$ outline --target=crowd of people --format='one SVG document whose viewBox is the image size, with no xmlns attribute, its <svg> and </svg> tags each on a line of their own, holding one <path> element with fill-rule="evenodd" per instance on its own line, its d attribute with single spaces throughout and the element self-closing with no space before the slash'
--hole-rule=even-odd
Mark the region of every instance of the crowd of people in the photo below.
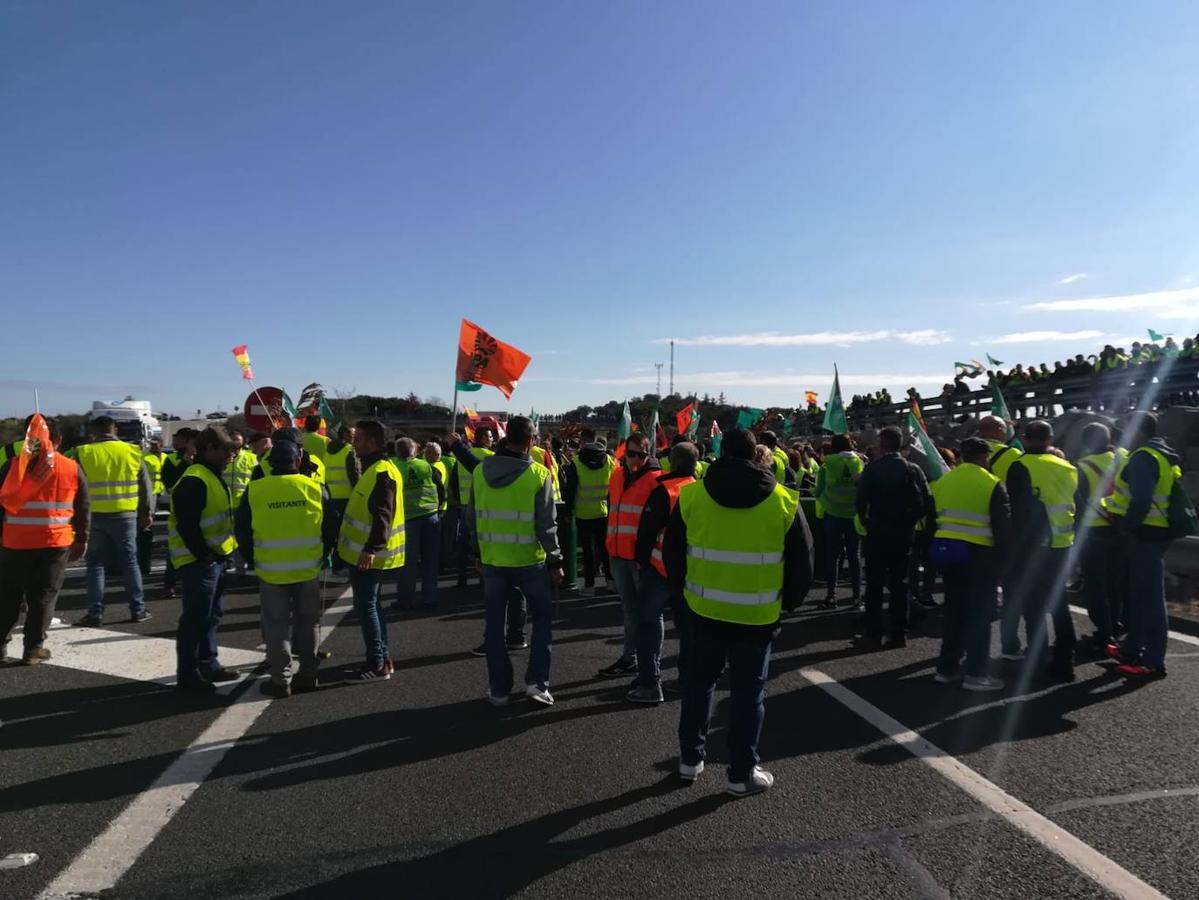
<svg viewBox="0 0 1199 900">
<path fill-rule="evenodd" d="M 629 703 L 660 705 L 670 690 L 681 695 L 678 776 L 692 781 L 703 773 L 714 686 L 727 668 L 730 678 L 728 791 L 736 797 L 759 793 L 774 783 L 757 756 L 771 648 L 783 614 L 803 604 L 814 582 L 823 582 L 822 608 L 836 610 L 843 563 L 862 627 L 853 644 L 864 652 L 904 646 L 913 619 L 929 612 L 936 576 L 944 586 L 942 643 L 934 680 L 978 692 L 1003 689 L 995 665 L 1016 666 L 1023 677 L 1071 681 L 1079 654 L 1112 658 L 1128 679 L 1164 678 L 1167 626 L 1162 559 L 1176 529 L 1171 498 L 1180 474 L 1177 454 L 1156 435 L 1156 417 L 1141 411 L 1127 421 L 1120 449 L 1104 424 L 1086 426 L 1083 456 L 1071 462 L 1053 444 L 1053 427 L 1039 419 L 1023 426 L 1021 447 L 1002 418 L 982 417 L 976 435 L 942 452 L 949 469 L 930 483 L 895 427 L 882 428 L 876 444 L 861 452 L 847 434 L 787 444 L 770 431 L 730 430 L 714 448 L 679 436 L 666 448 L 639 431 L 613 448 L 595 431 L 542 439 L 528 417 L 511 418 L 502 437 L 486 427 L 419 443 L 406 435 L 390 441 L 382 423 L 367 419 L 324 436 L 319 419 L 247 437 L 219 426 L 175 432 L 170 453 L 119 442 L 110 418 L 91 422 L 91 440 L 65 455 L 53 420 L 41 446 L 8 445 L 0 478 L 5 491 L 0 579 L 0 630 L 5 664 L 35 665 L 51 657 L 44 643 L 68 561 L 87 561 L 88 609 L 79 626 L 103 624 L 105 568 L 119 567 L 132 621 L 148 619 L 142 576 L 149 571 L 151 523 L 158 500 L 169 503 L 164 593 L 179 600 L 177 689 L 208 694 L 239 675 L 221 665 L 217 642 L 225 583 L 252 570 L 258 581 L 268 671 L 261 690 L 278 699 L 319 689 L 318 639 L 323 577 L 348 579 L 363 637 L 364 659 L 352 678 L 363 684 L 388 682 L 394 673 L 382 592 L 394 582 L 398 605 L 438 605 L 438 575 L 455 571 L 460 587 L 478 566 L 484 601 L 483 641 L 474 652 L 486 659 L 488 704 L 507 705 L 517 681 L 510 653 L 528 648 L 522 691 L 531 702 L 550 707 L 553 604 L 564 591 L 593 596 L 601 577 L 621 598 L 622 653 L 596 677 L 629 679 Z M 1080 570 L 1094 633 L 1080 648 L 1066 600 L 1066 584 Z M 679 638 L 677 678 L 662 677 L 665 611 L 670 610 Z M 23 654 L 9 658 L 9 642 L 24 607 Z M 991 660 L 992 627 L 999 618 L 1001 661 Z"/>
</svg>

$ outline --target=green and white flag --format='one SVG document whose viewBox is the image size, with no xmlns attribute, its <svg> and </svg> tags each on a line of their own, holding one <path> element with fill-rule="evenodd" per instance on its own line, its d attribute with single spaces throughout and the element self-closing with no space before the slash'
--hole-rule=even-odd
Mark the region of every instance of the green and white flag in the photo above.
<svg viewBox="0 0 1199 900">
<path fill-rule="evenodd" d="M 1013 421 L 997 381 L 993 378 L 990 384 L 992 398 L 991 415 L 1001 418 L 1007 426 L 1007 443 L 1016 449 L 1023 450 L 1023 445 L 1016 436 Z"/>
<path fill-rule="evenodd" d="M 632 431 L 631 414 L 627 399 L 624 404 L 617 432 L 617 443 L 627 440 Z"/>
<path fill-rule="evenodd" d="M 841 395 L 841 391 L 839 383 L 839 373 L 835 364 L 834 369 L 834 381 L 830 395 L 826 405 L 826 410 L 822 426 L 824 430 L 837 434 L 848 434 L 848 427 Z"/>
<path fill-rule="evenodd" d="M 949 471 L 948 467 L 940 453 L 923 427 L 913 411 L 909 409 L 907 423 L 913 437 L 913 442 L 919 445 L 926 460 L 924 470 L 929 482 L 934 481 Z"/>
<path fill-rule="evenodd" d="M 764 414 L 764 410 L 756 408 L 747 408 L 739 411 L 735 426 L 735 428 L 742 429 L 752 429 L 762 418 Z"/>
</svg>

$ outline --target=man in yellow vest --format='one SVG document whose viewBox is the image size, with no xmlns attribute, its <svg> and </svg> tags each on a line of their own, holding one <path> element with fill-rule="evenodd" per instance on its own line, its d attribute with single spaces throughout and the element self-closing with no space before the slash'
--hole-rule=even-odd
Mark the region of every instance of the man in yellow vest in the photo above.
<svg viewBox="0 0 1199 900">
<path fill-rule="evenodd" d="M 1127 585 L 1122 540 L 1102 507 L 1102 501 L 1112 493 L 1115 479 L 1127 457 L 1121 448 L 1112 448 L 1110 428 L 1102 422 L 1091 422 L 1081 432 L 1081 457 L 1078 462 L 1079 482 L 1079 525 L 1077 540 L 1080 544 L 1079 559 L 1088 614 L 1097 631 L 1083 642 L 1088 655 L 1106 656 L 1106 647 L 1123 633 L 1125 600 Z"/>
<path fill-rule="evenodd" d="M 980 419 L 977 428 L 977 436 L 986 441 L 992 453 L 989 466 L 991 472 L 1002 481 L 1006 480 L 1007 473 L 1012 463 L 1022 455 L 1022 451 L 1008 443 L 1009 435 L 1009 425 L 1000 417 L 989 415 Z"/>
<path fill-rule="evenodd" d="M 327 489 L 298 471 L 302 451 L 294 443 L 283 441 L 271 452 L 272 477 L 252 482 L 235 514 L 234 530 L 240 550 L 258 575 L 262 626 L 270 677 L 262 686 L 263 692 L 277 699 L 317 689 L 317 651 L 319 618 L 322 613 L 319 574 L 338 537 L 337 520 L 331 513 L 331 501 Z M 299 662 L 299 673 L 291 679 L 292 637 L 295 655 Z"/>
<path fill-rule="evenodd" d="M 222 473 L 222 479 L 229 488 L 232 509 L 236 511 L 258 465 L 257 455 L 247 447 L 244 433 L 237 429 L 229 429 L 229 434 L 237 452 L 233 460 Z M 230 571 L 239 579 L 245 575 L 247 566 L 246 559 L 239 548 L 234 553 L 230 561 Z"/>
<path fill-rule="evenodd" d="M 580 591 L 581 596 L 594 596 L 597 573 L 602 568 L 609 584 L 613 579 L 606 547 L 608 504 L 607 499 L 608 485 L 617 464 L 607 451 L 606 444 L 592 432 L 583 432 L 587 442 L 582 445 L 572 464 L 563 470 L 562 487 L 564 504 L 574 517 L 579 543 L 583 550 L 584 584 Z"/>
<path fill-rule="evenodd" d="M 172 490 L 194 459 L 194 439 L 198 432 L 188 427 L 184 427 L 177 430 L 172 436 L 173 450 L 164 457 L 162 469 L 163 496 L 169 509 Z M 163 582 L 162 599 L 178 599 L 177 574 L 168 551 L 167 553 Z"/>
<path fill-rule="evenodd" d="M 328 442 L 328 438 L 320 433 L 321 419 L 320 415 L 307 415 L 304 422 L 304 433 L 301 444 L 302 448 L 309 457 L 319 459 L 324 463 Z"/>
<path fill-rule="evenodd" d="M 3 529 L 0 556 L 0 664 L 13 665 L 19 660 L 7 657 L 8 644 L 23 608 L 25 612 L 21 663 L 34 666 L 50 659 L 50 651 L 43 646 L 69 562 L 80 559 L 86 551 L 90 513 L 89 495 L 86 480 L 77 462 L 55 452 L 52 461 L 40 446 L 29 461 L 24 477 L 37 486 L 14 497 L 9 506 L 0 507 Z M 47 423 L 50 446 L 43 449 L 57 451 L 63 439 L 57 422 L 50 418 Z M 15 477 L 16 459 L 9 459 L 0 466 L 0 486 Z"/>
<path fill-rule="evenodd" d="M 128 597 L 131 621 L 142 622 L 152 617 L 145 605 L 142 577 L 137 558 L 137 532 L 152 527 L 150 477 L 143 463 L 140 449 L 118 439 L 114 419 L 101 415 L 88 424 L 92 442 L 78 447 L 76 457 L 88 481 L 92 507 L 92 518 L 87 557 L 87 582 L 88 612 L 77 624 L 96 628 L 103 623 L 106 566 L 110 560 L 118 561 Z"/>
<path fill-rule="evenodd" d="M 326 469 L 325 474 L 326 484 L 332 501 L 331 512 L 335 533 L 339 528 L 349 497 L 361 474 L 360 463 L 353 447 L 354 430 L 351 426 L 343 425 L 338 428 L 336 436 L 329 441 L 326 448 L 325 459 Z M 340 571 L 343 567 L 339 558 L 333 557 L 333 568 Z"/>
<path fill-rule="evenodd" d="M 1013 661 L 1024 659 L 1031 672 L 1037 673 L 1048 654 L 1047 616 L 1053 620 L 1054 638 L 1052 656 L 1044 673 L 1050 680 L 1064 682 L 1074 681 L 1075 626 L 1066 601 L 1065 586 L 1075 531 L 1076 494 L 1078 490 L 1078 470 L 1053 450 L 1053 428 L 1047 421 L 1035 420 L 1024 428 L 1025 453 L 1010 465 L 1005 483 L 1010 496 L 1017 543 L 1016 555 L 1008 567 L 1015 573 L 1006 581 L 1004 614 L 1001 623 L 1003 659 Z M 1022 656 L 1019 643 L 1017 614 L 1024 619 L 1028 651 Z"/>
<path fill-rule="evenodd" d="M 987 469 L 992 451 L 985 439 L 968 437 L 961 446 L 962 463 L 931 483 L 935 511 L 924 527 L 933 537 L 929 553 L 942 574 L 945 591 L 942 643 L 934 680 L 942 684 L 960 683 L 970 691 L 995 691 L 1003 688 L 1003 682 L 989 674 L 991 631 L 997 597 L 998 580 L 1010 542 L 1010 507 L 1004 484 Z"/>
<path fill-rule="evenodd" d="M 855 527 L 856 482 L 865 468 L 861 458 L 855 451 L 848 435 L 833 435 L 831 442 L 831 453 L 826 455 L 817 477 L 815 496 L 819 506 L 823 510 L 826 593 L 822 608 L 835 609 L 837 605 L 836 592 L 842 556 L 847 557 L 852 589 L 852 603 L 858 604 L 861 594 L 861 578 L 859 548 L 859 535 Z"/>
<path fill-rule="evenodd" d="M 1104 499 L 1102 505 L 1123 537 L 1128 571 L 1127 604 L 1128 634 L 1123 646 L 1113 644 L 1108 646 L 1108 655 L 1120 662 L 1119 672 L 1128 678 L 1153 679 L 1165 677 L 1168 623 L 1164 589 L 1164 555 L 1171 542 L 1169 519 L 1170 496 L 1181 473 L 1178 454 L 1157 434 L 1157 417 L 1150 412 L 1134 415 L 1124 428 L 1133 451 L 1115 480 L 1113 493 Z"/>
<path fill-rule="evenodd" d="M 236 455 L 234 443 L 223 426 L 209 426 L 194 439 L 195 459 L 176 484 L 171 497 L 171 512 L 168 524 L 168 550 L 182 586 L 182 609 L 177 632 L 177 688 L 181 691 L 213 693 L 216 683 L 237 680 L 238 674 L 222 667 L 218 659 L 217 630 L 223 616 L 224 565 L 237 546 L 233 533 L 233 516 L 228 488 L 222 479 L 223 471 Z"/>
<path fill-rule="evenodd" d="M 343 562 L 352 567 L 350 581 L 355 609 L 359 617 L 365 646 L 366 661 L 355 678 L 360 683 L 376 683 L 388 680 L 394 672 L 381 598 L 382 581 L 387 574 L 403 566 L 405 557 L 405 520 L 402 479 L 398 469 L 385 454 L 385 433 L 382 424 L 375 420 L 362 420 L 355 425 L 354 448 L 363 468 L 362 475 L 352 490 L 340 528 L 337 553 Z"/>
<path fill-rule="evenodd" d="M 773 474 L 753 464 L 756 440 L 751 432 L 736 428 L 723 436 L 722 454 L 700 480 L 681 489 L 677 506 L 667 525 L 663 551 L 666 573 L 674 589 L 681 591 L 693 616 L 691 670 L 684 688 L 679 728 L 680 754 L 678 774 L 684 781 L 693 781 L 703 772 L 714 689 L 727 664 L 731 696 L 728 733 L 728 793 L 739 798 L 769 790 L 774 777 L 758 766 L 757 746 L 764 719 L 764 699 L 772 641 L 778 629 L 780 609 L 793 609 L 803 601 L 812 577 L 811 537 L 796 494 L 777 483 Z"/>
<path fill-rule="evenodd" d="M 535 704 L 552 705 L 555 701 L 549 690 L 551 652 L 553 586 L 561 582 L 562 566 L 557 539 L 552 479 L 547 469 L 529 458 L 536 431 L 531 420 L 520 415 L 509 420 L 506 436 L 497 453 L 487 458 L 475 469 L 472 497 L 468 512 L 472 532 L 477 538 L 482 563 L 485 606 L 485 643 L 488 674 L 487 701 L 498 707 L 508 703 L 514 675 L 506 643 L 506 621 L 512 594 L 524 595 L 532 622 L 532 642 L 525 674 L 526 694 Z"/>
<path fill-rule="evenodd" d="M 156 513 L 164 487 L 162 479 L 162 468 L 166 457 L 162 449 L 161 439 L 152 439 L 149 444 L 149 448 L 143 454 L 143 462 L 151 481 L 150 505 L 151 517 Z M 151 528 L 139 529 L 137 536 L 138 564 L 144 583 L 151 573 L 151 563 L 153 540 L 153 529 L 151 524 Z"/>
<path fill-rule="evenodd" d="M 440 519 L 439 510 L 444 499 L 444 486 L 441 481 L 440 472 L 418 455 L 416 443 L 411 438 L 403 437 L 396 441 L 396 465 L 402 477 L 406 540 L 405 562 L 399 574 L 396 608 L 403 608 L 415 604 L 418 567 L 421 580 L 421 606 L 427 609 L 437 606 L 438 569 L 440 549 Z"/>
<path fill-rule="evenodd" d="M 440 472 L 445 493 L 444 507 L 441 512 L 439 568 L 448 573 L 456 565 L 459 587 L 465 586 L 467 539 L 461 532 L 464 527 L 462 520 L 462 504 L 458 476 L 459 463 L 453 454 L 443 451 L 442 443 L 430 440 L 424 447 L 425 460 Z"/>
</svg>

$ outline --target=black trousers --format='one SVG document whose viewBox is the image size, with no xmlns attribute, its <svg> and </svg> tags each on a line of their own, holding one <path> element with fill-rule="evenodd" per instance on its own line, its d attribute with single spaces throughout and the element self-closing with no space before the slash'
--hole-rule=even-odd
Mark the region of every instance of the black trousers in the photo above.
<svg viewBox="0 0 1199 900">
<path fill-rule="evenodd" d="M 153 542 L 153 528 L 138 531 L 136 540 L 138 565 L 144 580 L 149 577 L 151 570 L 151 558 Z"/>
<path fill-rule="evenodd" d="M 913 537 L 910 532 L 872 532 L 865 538 L 866 560 L 865 633 L 871 636 L 881 636 L 884 632 L 883 595 L 885 588 L 889 595 L 889 633 L 896 636 L 905 635 L 908 623 L 908 569 Z"/>
<path fill-rule="evenodd" d="M 594 519 L 576 519 L 578 541 L 583 550 L 584 580 L 584 587 L 594 587 L 598 568 L 602 567 L 606 578 L 610 583 L 612 576 L 606 547 L 607 517 Z"/>
<path fill-rule="evenodd" d="M 58 594 L 64 579 L 69 547 L 28 550 L 0 549 L 0 649 L 6 648 L 19 618 L 23 604 L 27 606 L 24 633 L 24 649 L 26 653 L 42 647 L 54 613 Z"/>
</svg>

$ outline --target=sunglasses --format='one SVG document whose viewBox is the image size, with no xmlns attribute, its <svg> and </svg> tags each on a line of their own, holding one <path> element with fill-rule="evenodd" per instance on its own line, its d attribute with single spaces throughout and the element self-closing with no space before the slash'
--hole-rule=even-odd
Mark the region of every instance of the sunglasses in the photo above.
<svg viewBox="0 0 1199 900">
<path fill-rule="evenodd" d="M 648 457 L 648 452 L 644 451 L 626 450 L 626 456 L 635 458 L 639 458 L 643 459 Z"/>
</svg>

